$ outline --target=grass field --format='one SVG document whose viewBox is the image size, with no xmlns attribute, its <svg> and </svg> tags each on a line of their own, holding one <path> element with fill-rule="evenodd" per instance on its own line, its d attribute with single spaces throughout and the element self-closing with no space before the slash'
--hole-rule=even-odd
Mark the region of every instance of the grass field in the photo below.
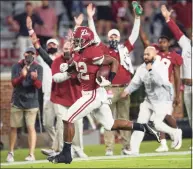
<svg viewBox="0 0 193 169">
<path fill-rule="evenodd" d="M 159 144 L 153 141 L 151 142 L 147 141 L 142 143 L 141 148 L 141 157 L 126 156 L 122 157 L 123 156 L 117 156 L 111 157 L 115 159 L 104 157 L 96 157 L 99 156 L 104 156 L 104 149 L 105 149 L 104 145 L 85 146 L 85 151 L 90 158 L 82 160 L 80 159 L 75 159 L 70 165 L 60 164 L 55 164 L 49 163 L 45 161 L 46 157 L 40 153 L 40 149 L 36 149 L 35 155 L 37 160 L 44 160 L 42 161 L 38 161 L 35 163 L 27 163 L 25 164 L 22 162 L 16 165 L 16 164 L 5 166 L 5 162 L 7 151 L 1 151 L 1 161 L 2 165 L 1 168 L 191 168 L 191 155 L 189 149 L 191 143 L 191 139 L 184 139 L 182 148 L 179 150 L 171 150 L 172 154 L 168 153 L 169 154 L 162 154 L 156 153 L 156 155 L 154 151 Z M 21 150 L 15 150 L 15 161 L 23 161 L 25 157 L 29 154 L 27 149 L 23 149 Z M 117 144 L 115 147 L 114 154 L 116 155 L 120 155 L 121 145 Z M 168 146 L 170 146 L 170 142 L 168 140 Z"/>
</svg>

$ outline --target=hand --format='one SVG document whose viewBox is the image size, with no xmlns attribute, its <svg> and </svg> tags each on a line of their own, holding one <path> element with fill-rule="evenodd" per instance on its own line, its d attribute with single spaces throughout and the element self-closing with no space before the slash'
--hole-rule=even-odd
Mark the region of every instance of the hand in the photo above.
<svg viewBox="0 0 193 169">
<path fill-rule="evenodd" d="M 103 87 L 111 85 L 111 83 L 108 79 L 107 81 L 103 76 L 99 76 L 101 77 L 96 78 L 96 81 L 99 86 Z"/>
<path fill-rule="evenodd" d="M 171 13 L 172 15 L 173 10 L 168 11 L 165 5 L 162 5 L 161 8 L 161 12 L 166 21 L 170 19 Z"/>
<path fill-rule="evenodd" d="M 67 71 L 68 67 L 69 67 L 67 63 L 64 63 L 60 64 L 60 72 L 63 73 Z"/>
<path fill-rule="evenodd" d="M 179 105 L 180 103 L 180 97 L 175 97 L 173 103 L 173 107 L 175 107 Z"/>
<path fill-rule="evenodd" d="M 78 17 L 74 17 L 74 19 L 76 26 L 80 26 L 82 23 L 84 19 L 84 15 L 81 13 Z"/>
<path fill-rule="evenodd" d="M 38 76 L 37 70 L 34 71 L 36 72 L 31 72 L 31 78 L 32 80 L 36 80 Z"/>
<path fill-rule="evenodd" d="M 124 91 L 121 93 L 121 98 L 123 98 L 127 97 L 128 93 Z"/>
<path fill-rule="evenodd" d="M 26 21 L 26 26 L 28 30 L 34 29 L 32 27 L 32 22 L 31 17 L 27 16 Z"/>
<path fill-rule="evenodd" d="M 28 70 L 27 65 L 25 65 L 22 70 L 21 73 L 22 76 L 25 77 L 27 76 Z"/>
<path fill-rule="evenodd" d="M 152 69 L 152 62 L 151 64 L 150 62 L 146 64 L 146 68 L 149 72 L 150 69 Z"/>
<path fill-rule="evenodd" d="M 7 19 L 7 23 L 9 24 L 13 24 L 14 20 L 12 16 L 8 16 Z"/>
<path fill-rule="evenodd" d="M 92 19 L 93 15 L 94 16 L 96 9 L 91 2 L 87 7 L 87 14 L 90 19 Z"/>
</svg>

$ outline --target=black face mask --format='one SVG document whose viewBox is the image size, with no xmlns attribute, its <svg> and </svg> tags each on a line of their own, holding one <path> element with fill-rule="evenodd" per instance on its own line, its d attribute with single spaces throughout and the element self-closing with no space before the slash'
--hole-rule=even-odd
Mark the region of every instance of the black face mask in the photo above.
<svg viewBox="0 0 193 169">
<path fill-rule="evenodd" d="M 25 59 L 26 64 L 29 65 L 34 61 L 34 58 L 32 54 L 30 54 L 26 56 Z"/>
<path fill-rule="evenodd" d="M 64 57 L 63 55 L 64 59 L 70 59 L 71 57 L 71 55 L 69 51 L 68 52 L 64 52 Z"/>
<path fill-rule="evenodd" d="M 48 54 L 53 54 L 57 52 L 57 48 L 51 48 L 47 49 Z"/>
<path fill-rule="evenodd" d="M 109 44 L 110 48 L 112 48 L 116 50 L 118 49 L 118 43 L 120 43 L 116 40 L 109 40 Z"/>
</svg>

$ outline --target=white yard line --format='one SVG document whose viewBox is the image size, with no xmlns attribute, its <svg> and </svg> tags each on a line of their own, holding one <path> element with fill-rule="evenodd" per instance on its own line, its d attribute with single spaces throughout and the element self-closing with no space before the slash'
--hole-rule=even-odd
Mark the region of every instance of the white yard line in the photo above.
<svg viewBox="0 0 193 169">
<path fill-rule="evenodd" d="M 100 156 L 84 158 L 76 158 L 72 161 L 84 161 L 101 160 L 107 160 L 116 159 L 114 160 L 125 158 L 134 158 L 145 157 L 160 156 L 177 155 L 184 155 L 191 154 L 191 151 L 185 151 L 181 152 L 172 152 L 156 153 L 145 153 L 138 155 L 131 155 L 127 156 L 123 155 L 113 156 Z M 27 164 L 48 163 L 48 161 L 46 160 L 37 160 L 35 161 L 24 161 L 9 163 L 1 163 L 1 166 L 20 165 Z M 157 159 L 158 160 L 163 160 L 165 159 Z M 171 159 L 167 159 L 165 160 L 170 160 Z M 151 159 L 154 160 L 156 160 L 156 159 Z M 186 159 L 188 158 L 183 158 Z M 150 160 L 152 160 L 150 159 L 148 159 Z"/>
</svg>

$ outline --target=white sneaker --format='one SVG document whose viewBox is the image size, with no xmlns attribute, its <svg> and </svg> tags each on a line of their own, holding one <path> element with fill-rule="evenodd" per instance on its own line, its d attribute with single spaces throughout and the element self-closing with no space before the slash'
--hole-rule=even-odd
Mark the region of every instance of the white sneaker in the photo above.
<svg viewBox="0 0 193 169">
<path fill-rule="evenodd" d="M 189 150 L 193 150 L 193 147 L 189 147 Z"/>
<path fill-rule="evenodd" d="M 50 149 L 41 149 L 41 151 L 44 155 L 49 156 L 55 156 L 56 154 L 56 152 L 54 150 Z"/>
<path fill-rule="evenodd" d="M 88 158 L 88 156 L 81 150 L 79 151 L 75 151 L 76 156 L 80 158 Z"/>
<path fill-rule="evenodd" d="M 10 152 L 9 151 L 6 159 L 7 162 L 14 162 L 14 153 Z"/>
<path fill-rule="evenodd" d="M 167 144 L 162 144 L 154 151 L 159 152 L 168 152 L 168 148 Z"/>
<path fill-rule="evenodd" d="M 173 136 L 174 136 L 174 141 L 172 143 L 171 148 L 173 148 L 177 150 L 181 148 L 182 144 L 182 130 L 180 129 L 176 129 L 176 130 Z"/>
<path fill-rule="evenodd" d="M 35 161 L 35 159 L 34 155 L 29 154 L 25 159 L 27 161 Z"/>
<path fill-rule="evenodd" d="M 105 154 L 105 156 L 113 156 L 113 151 L 111 150 L 107 150 Z"/>
<path fill-rule="evenodd" d="M 121 155 L 139 155 L 139 153 L 138 152 L 134 152 L 130 150 L 124 149 L 121 151 Z"/>
</svg>

